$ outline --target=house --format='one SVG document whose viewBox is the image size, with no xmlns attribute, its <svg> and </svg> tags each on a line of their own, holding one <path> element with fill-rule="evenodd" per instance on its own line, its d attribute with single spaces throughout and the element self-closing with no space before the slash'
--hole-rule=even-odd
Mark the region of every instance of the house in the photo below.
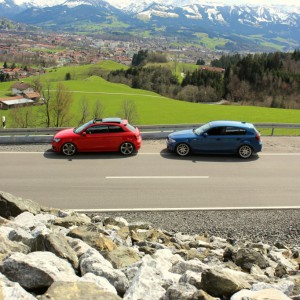
<svg viewBox="0 0 300 300">
<path fill-rule="evenodd" d="M 33 87 L 29 84 L 22 82 L 18 82 L 14 84 L 13 84 L 11 88 L 12 88 L 12 94 L 15 95 L 22 95 L 26 93 L 30 93 L 34 92 L 34 91 Z"/>
<path fill-rule="evenodd" d="M 31 99 L 27 99 L 21 96 L 14 96 L 16 97 L 12 97 L 0 98 L 0 109 L 5 110 L 12 108 L 28 106 L 28 105 L 32 105 L 34 102 L 35 101 Z"/>
</svg>

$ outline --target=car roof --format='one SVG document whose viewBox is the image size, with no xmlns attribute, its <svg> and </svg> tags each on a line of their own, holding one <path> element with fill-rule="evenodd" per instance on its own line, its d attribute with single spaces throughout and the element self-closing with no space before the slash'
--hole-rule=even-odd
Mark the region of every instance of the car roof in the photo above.
<svg viewBox="0 0 300 300">
<path fill-rule="evenodd" d="M 93 123 L 112 123 L 123 124 L 127 124 L 128 122 L 127 120 L 116 117 L 112 117 L 108 118 L 105 118 L 101 119 L 95 118 L 93 121 Z"/>
<path fill-rule="evenodd" d="M 223 120 L 219 120 L 217 121 L 213 121 L 209 122 L 209 123 L 211 127 L 224 126 L 237 126 L 247 128 L 252 128 L 254 127 L 253 124 L 241 121 L 237 121 Z"/>
</svg>

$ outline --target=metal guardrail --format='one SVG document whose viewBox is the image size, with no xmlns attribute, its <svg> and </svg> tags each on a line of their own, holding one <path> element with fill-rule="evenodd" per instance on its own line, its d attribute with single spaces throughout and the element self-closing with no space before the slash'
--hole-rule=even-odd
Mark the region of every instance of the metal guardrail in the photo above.
<svg viewBox="0 0 300 300">
<path fill-rule="evenodd" d="M 66 128 L 17 128 L 13 129 L 0 129 L 0 144 L 15 144 L 38 143 L 50 143 L 54 134 L 59 131 Z M 176 131 L 185 129 L 198 127 L 204 124 L 199 124 L 199 123 L 197 124 L 180 124 L 174 125 L 170 124 L 162 125 L 138 125 L 139 130 L 140 129 L 143 139 L 161 139 L 166 138 L 169 133 L 173 131 Z M 274 135 L 276 129 L 294 129 L 299 130 L 299 134 L 295 134 L 300 137 L 300 123 L 255 123 L 256 128 L 260 129 L 268 129 L 271 133 L 267 135 Z"/>
</svg>

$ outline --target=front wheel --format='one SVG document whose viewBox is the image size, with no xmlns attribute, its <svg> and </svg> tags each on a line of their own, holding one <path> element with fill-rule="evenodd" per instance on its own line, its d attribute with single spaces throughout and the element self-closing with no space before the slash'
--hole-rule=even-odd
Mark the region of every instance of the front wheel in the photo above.
<svg viewBox="0 0 300 300">
<path fill-rule="evenodd" d="M 130 155 L 134 152 L 135 148 L 133 144 L 129 142 L 125 142 L 121 144 L 120 149 L 121 154 L 126 155 Z"/>
<path fill-rule="evenodd" d="M 253 153 L 253 149 L 249 146 L 247 145 L 243 145 L 238 149 L 238 153 L 239 157 L 244 158 L 242 159 L 246 159 L 250 157 L 251 157 L 252 153 Z"/>
<path fill-rule="evenodd" d="M 190 153 L 190 149 L 189 145 L 188 145 L 185 143 L 181 143 L 177 145 L 176 148 L 176 152 L 178 155 L 184 157 L 182 156 L 186 156 Z"/>
<path fill-rule="evenodd" d="M 61 152 L 65 155 L 68 156 L 70 156 L 74 155 L 77 151 L 76 146 L 72 143 L 68 142 L 66 143 L 62 146 Z"/>
</svg>

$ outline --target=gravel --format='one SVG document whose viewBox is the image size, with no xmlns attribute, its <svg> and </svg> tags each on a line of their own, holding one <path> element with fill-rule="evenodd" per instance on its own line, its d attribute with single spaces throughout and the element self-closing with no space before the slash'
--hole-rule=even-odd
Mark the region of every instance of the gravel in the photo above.
<svg viewBox="0 0 300 300">
<path fill-rule="evenodd" d="M 146 222 L 152 224 L 154 227 L 173 232 L 181 232 L 187 234 L 202 234 L 218 236 L 226 239 L 229 238 L 233 240 L 249 240 L 255 242 L 262 242 L 272 244 L 279 242 L 283 243 L 291 247 L 300 247 L 300 209 L 282 209 L 262 210 L 258 209 L 256 210 L 214 210 L 192 211 L 153 211 L 97 213 L 99 217 L 115 216 L 121 216 L 129 222 Z M 281 138 L 269 137 L 264 139 L 264 151 L 273 152 L 300 152 L 300 137 L 288 138 Z M 32 152 L 51 151 L 51 146 L 48 144 L 37 144 L 33 145 L 0 145 L 0 151 L 25 151 Z M 154 149 L 158 149 L 164 145 L 164 141 L 145 141 L 146 144 Z"/>
<path fill-rule="evenodd" d="M 149 223 L 154 227 L 173 232 L 181 232 L 185 234 L 213 235 L 227 239 L 244 241 L 261 242 L 269 244 L 282 243 L 290 247 L 300 247 L 300 209 L 291 209 L 279 210 L 230 210 L 188 211 L 128 212 L 98 213 L 96 214 L 101 217 L 124 217 L 129 223 L 141 221 Z"/>
</svg>

